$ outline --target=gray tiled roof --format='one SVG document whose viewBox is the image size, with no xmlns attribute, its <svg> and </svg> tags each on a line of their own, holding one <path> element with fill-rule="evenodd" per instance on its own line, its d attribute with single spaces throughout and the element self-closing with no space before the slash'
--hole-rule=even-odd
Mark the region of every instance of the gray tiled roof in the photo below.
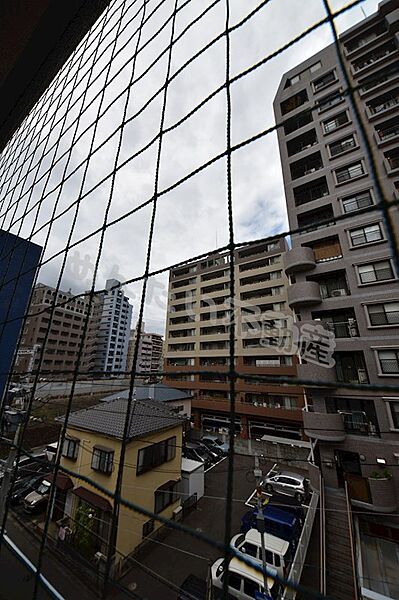
<svg viewBox="0 0 399 600">
<path fill-rule="evenodd" d="M 127 408 L 127 399 L 117 399 L 106 403 L 101 403 L 92 407 L 75 412 L 71 414 L 68 420 L 68 426 L 95 432 L 110 437 L 122 439 Z M 184 418 L 178 416 L 161 403 L 157 401 L 147 400 L 134 400 L 132 403 L 131 418 L 128 438 L 131 439 L 144 436 L 150 433 L 173 427 L 184 423 Z"/>
<path fill-rule="evenodd" d="M 183 400 L 191 398 L 193 396 L 183 391 L 164 384 L 158 383 L 159 384 L 147 385 L 136 385 L 134 389 L 134 397 L 138 400 L 145 400 L 149 399 L 161 402 L 167 402 L 175 400 Z M 129 394 L 129 389 L 117 392 L 109 396 L 102 398 L 102 402 L 108 402 L 120 398 L 128 398 Z"/>
</svg>

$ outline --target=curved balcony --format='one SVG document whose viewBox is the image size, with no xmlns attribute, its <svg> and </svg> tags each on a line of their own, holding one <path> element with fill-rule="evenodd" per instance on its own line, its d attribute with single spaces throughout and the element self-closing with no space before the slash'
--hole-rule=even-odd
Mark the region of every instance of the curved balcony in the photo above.
<svg viewBox="0 0 399 600">
<path fill-rule="evenodd" d="M 391 513 L 397 511 L 398 504 L 394 480 L 391 475 L 384 477 L 382 473 L 376 478 L 372 473 L 368 477 L 364 477 L 347 473 L 346 477 L 350 499 L 353 505 L 377 513 Z"/>
<path fill-rule="evenodd" d="M 303 414 L 304 432 L 308 437 L 322 441 L 341 442 L 346 439 L 346 434 L 344 426 L 344 421 L 342 415 L 338 413 L 320 413 L 307 410 L 303 410 Z"/>
<path fill-rule="evenodd" d="M 305 281 L 303 282 L 299 282 L 292 284 L 288 287 L 288 303 L 291 308 L 296 308 L 301 306 L 317 304 L 321 303 L 320 287 L 317 282 L 309 281 Z"/>
<path fill-rule="evenodd" d="M 286 273 L 289 274 L 306 271 L 315 268 L 316 264 L 313 249 L 311 248 L 303 246 L 291 249 L 287 252 L 284 258 L 284 264 Z"/>
</svg>

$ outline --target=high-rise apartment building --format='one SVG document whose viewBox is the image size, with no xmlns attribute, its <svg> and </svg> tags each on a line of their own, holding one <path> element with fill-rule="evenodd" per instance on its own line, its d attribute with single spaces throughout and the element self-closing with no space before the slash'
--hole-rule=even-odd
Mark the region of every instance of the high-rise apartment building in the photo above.
<svg viewBox="0 0 399 600">
<path fill-rule="evenodd" d="M 28 374 L 37 369 L 39 365 L 41 349 L 45 341 L 47 329 L 51 326 L 44 350 L 41 371 L 51 374 L 61 373 L 66 378 L 75 370 L 84 324 L 88 309 L 88 298 L 75 298 L 71 292 L 56 291 L 53 287 L 39 283 L 35 286 L 29 310 L 30 315 L 27 319 L 21 337 L 21 342 L 16 363 L 15 372 L 22 374 Z M 50 313 L 52 304 L 59 304 L 54 310 L 52 322 L 50 326 Z"/>
<path fill-rule="evenodd" d="M 310 363 L 298 365 L 298 374 L 304 379 L 330 383 L 399 384 L 399 286 L 386 226 L 381 210 L 371 209 L 378 200 L 368 163 L 366 151 L 338 63 L 335 47 L 331 45 L 285 74 L 280 84 L 274 104 L 290 228 L 302 230 L 292 236 L 292 248 L 285 256 L 285 269 L 290 278 L 287 302 L 301 322 L 320 323 L 335 334 L 334 368 L 327 368 Z M 347 480 L 353 504 L 387 512 L 397 509 L 399 496 L 399 396 L 390 391 L 321 388 L 308 390 L 309 410 L 304 412 L 304 431 L 318 444 L 323 474 L 327 485 L 339 487 Z M 343 34 L 340 41 L 344 62 L 354 88 L 356 101 L 374 152 L 374 158 L 388 200 L 399 199 L 399 52 L 398 41 L 399 19 L 398 2 L 387 0 L 379 5 L 379 11 Z M 397 227 L 397 207 L 389 212 Z"/>
<path fill-rule="evenodd" d="M 283 254 L 286 250 L 286 242 L 282 240 L 278 242 L 258 244 L 235 251 L 235 294 L 233 306 L 229 304 L 229 253 L 211 254 L 205 258 L 171 270 L 170 275 L 165 350 L 165 370 L 169 372 L 164 381 L 175 387 L 189 391 L 193 394 L 192 411 L 196 427 L 218 431 L 229 428 L 229 383 L 225 374 L 228 370 L 230 313 L 228 309 L 233 308 L 236 330 L 235 351 L 237 372 L 249 375 L 247 379 L 239 378 L 236 383 L 236 431 L 243 437 L 259 438 L 265 436 L 300 438 L 303 398 L 301 388 L 272 385 L 249 379 L 250 375 L 296 376 L 296 354 L 291 345 L 291 333 L 288 322 L 292 315 L 287 303 L 287 279 L 283 269 Z M 185 370 L 205 370 L 207 374 L 173 374 Z"/>
<path fill-rule="evenodd" d="M 145 332 L 145 323 L 142 323 L 142 328 L 139 341 L 137 366 L 137 370 L 144 372 L 149 375 L 161 371 L 163 367 L 163 339 L 161 335 L 154 333 Z M 127 371 L 132 371 L 134 352 L 137 336 L 137 327 L 133 330 L 131 330 L 130 335 L 127 360 Z"/>
<path fill-rule="evenodd" d="M 93 309 L 91 324 L 88 330 L 83 365 L 83 370 L 91 372 L 111 372 L 126 371 L 130 328 L 133 308 L 128 298 L 122 291 L 120 282 L 114 279 L 106 280 L 105 292 L 97 296 Z"/>
</svg>

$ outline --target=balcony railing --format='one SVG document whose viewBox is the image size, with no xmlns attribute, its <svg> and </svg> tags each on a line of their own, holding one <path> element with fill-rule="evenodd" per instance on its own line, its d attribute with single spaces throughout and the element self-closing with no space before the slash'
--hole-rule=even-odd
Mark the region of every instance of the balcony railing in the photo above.
<svg viewBox="0 0 399 600">
<path fill-rule="evenodd" d="M 344 320 L 341 322 L 335 322 L 322 319 L 322 323 L 325 328 L 326 329 L 334 333 L 335 338 L 340 338 L 359 337 L 359 332 L 357 324 L 355 319 Z"/>
<path fill-rule="evenodd" d="M 369 54 L 368 56 L 354 64 L 353 67 L 356 72 L 364 68 L 373 64 L 383 58 L 390 55 L 394 52 L 396 48 L 394 42 L 385 47 L 381 48 L 381 49 Z"/>
<path fill-rule="evenodd" d="M 360 176 L 364 174 L 364 172 L 362 164 L 358 164 L 360 165 L 355 165 L 354 167 L 350 168 L 340 171 L 336 171 L 336 178 L 338 183 L 342 183 L 350 180 Z"/>
<path fill-rule="evenodd" d="M 297 179 L 304 176 L 309 175 L 323 168 L 323 164 L 322 164 L 321 160 L 311 162 L 291 167 L 291 171 L 292 179 Z"/>
<path fill-rule="evenodd" d="M 327 185 L 318 186 L 313 188 L 309 188 L 301 192 L 294 194 L 295 198 L 295 202 L 296 206 L 299 206 L 317 199 L 328 196 L 329 191 Z"/>
<path fill-rule="evenodd" d="M 389 127 L 385 129 L 379 129 L 378 131 L 378 135 L 381 141 L 385 141 L 393 138 L 399 135 L 399 123 L 391 127 Z"/>
<path fill-rule="evenodd" d="M 369 107 L 371 114 L 376 114 L 399 105 L 399 94 L 398 96 L 394 96 L 384 101 L 379 104 L 373 105 L 369 105 Z"/>
</svg>

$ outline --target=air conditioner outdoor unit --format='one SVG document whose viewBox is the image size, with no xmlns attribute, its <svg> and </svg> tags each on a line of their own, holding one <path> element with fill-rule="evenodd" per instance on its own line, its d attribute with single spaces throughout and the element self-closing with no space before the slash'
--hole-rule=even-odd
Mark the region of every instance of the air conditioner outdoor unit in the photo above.
<svg viewBox="0 0 399 600">
<path fill-rule="evenodd" d="M 183 513 L 183 509 L 182 506 L 180 506 L 175 509 L 174 510 L 172 514 L 173 516 L 173 520 L 178 521 L 182 520 Z"/>
<path fill-rule="evenodd" d="M 341 296 L 345 296 L 346 294 L 346 290 L 344 289 L 336 289 L 331 292 L 331 296 L 336 297 Z"/>
</svg>

